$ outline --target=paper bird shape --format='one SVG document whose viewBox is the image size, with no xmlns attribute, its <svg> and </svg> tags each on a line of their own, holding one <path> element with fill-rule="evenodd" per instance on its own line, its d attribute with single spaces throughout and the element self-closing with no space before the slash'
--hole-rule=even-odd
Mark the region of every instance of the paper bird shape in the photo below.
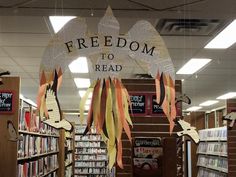
<svg viewBox="0 0 236 177">
<path fill-rule="evenodd" d="M 234 125 L 236 118 L 236 112 L 232 112 L 223 117 L 223 120 L 231 121 L 230 125 L 228 126 L 232 128 Z"/>
<path fill-rule="evenodd" d="M 185 94 L 178 96 L 175 100 L 175 104 L 179 103 L 177 102 L 182 102 L 187 104 L 191 104 L 191 99 Z"/>
<path fill-rule="evenodd" d="M 24 140 L 23 139 L 22 137 L 18 135 L 14 126 L 12 122 L 11 121 L 7 121 L 7 127 L 10 139 L 8 140 L 11 141 L 15 142 L 19 140 L 20 141 Z"/>
<path fill-rule="evenodd" d="M 43 122 L 57 129 L 63 128 L 64 129 L 68 131 L 72 131 L 72 127 L 71 123 L 64 119 L 62 119 L 62 115 L 59 102 L 57 96 L 57 92 L 58 76 L 56 71 L 55 70 L 54 80 L 52 86 L 50 83 L 47 87 L 45 95 L 45 100 L 46 114 L 45 114 L 47 119 Z"/>
<path fill-rule="evenodd" d="M 186 135 L 190 137 L 196 144 L 199 143 L 199 136 L 198 132 L 197 132 L 195 127 L 192 127 L 189 123 L 181 119 L 176 122 L 182 127 L 183 131 L 177 132 L 178 137 L 179 136 L 183 136 Z"/>
</svg>

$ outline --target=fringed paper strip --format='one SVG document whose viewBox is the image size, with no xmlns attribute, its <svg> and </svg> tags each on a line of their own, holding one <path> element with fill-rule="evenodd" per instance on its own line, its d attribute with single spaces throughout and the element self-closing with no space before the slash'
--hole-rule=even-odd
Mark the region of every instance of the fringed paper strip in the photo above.
<svg viewBox="0 0 236 177">
<path fill-rule="evenodd" d="M 162 107 L 163 111 L 167 117 L 170 124 L 170 133 L 174 132 L 173 131 L 174 125 L 175 125 L 174 120 L 176 117 L 175 97 L 175 89 L 174 82 L 170 76 L 163 73 L 159 74 L 159 71 L 155 79 L 156 89 L 156 100 L 158 104 Z"/>
<path fill-rule="evenodd" d="M 133 125 L 130 117 L 129 112 L 130 99 L 127 90 L 123 86 L 119 79 L 113 79 L 110 78 L 101 80 L 99 79 L 94 82 L 86 93 L 88 96 L 88 92 L 93 92 L 91 103 L 91 114 L 89 113 L 86 130 L 85 132 L 86 134 L 93 124 L 101 135 L 103 139 L 107 145 L 108 154 L 109 158 L 109 170 L 113 167 L 116 161 L 119 167 L 123 169 L 122 154 L 122 142 L 121 140 L 123 128 L 131 143 L 131 133 L 129 125 Z M 85 104 L 87 97 L 85 96 L 82 100 L 80 106 L 83 112 Z"/>
</svg>

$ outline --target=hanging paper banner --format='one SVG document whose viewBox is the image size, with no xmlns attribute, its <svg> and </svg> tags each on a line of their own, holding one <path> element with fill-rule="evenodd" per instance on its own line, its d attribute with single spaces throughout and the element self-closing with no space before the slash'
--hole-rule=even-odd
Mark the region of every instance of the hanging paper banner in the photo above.
<svg viewBox="0 0 236 177">
<path fill-rule="evenodd" d="M 81 100 L 80 107 L 80 112 L 83 120 L 84 105 L 89 93 L 93 93 L 92 101 L 88 115 L 86 132 L 90 131 L 90 127 L 94 125 L 107 144 L 109 159 L 109 167 L 111 168 L 115 162 L 122 168 L 122 144 L 121 137 L 123 129 L 131 142 L 131 137 L 130 126 L 132 126 L 132 122 L 129 115 L 130 98 L 126 89 L 121 82 L 121 78 L 130 77 L 126 74 L 131 68 L 126 66 L 127 60 L 134 62 L 144 69 L 155 78 L 156 84 L 156 91 L 157 103 L 160 104 L 170 123 L 170 132 L 172 132 L 174 125 L 174 121 L 176 113 L 175 106 L 175 73 L 173 65 L 167 49 L 162 39 L 154 27 L 148 22 L 144 20 L 138 21 L 125 35 L 120 35 L 120 26 L 110 7 L 108 7 L 104 16 L 98 24 L 98 28 L 97 33 L 91 33 L 88 28 L 85 18 L 76 18 L 67 23 L 58 33 L 54 35 L 52 39 L 49 43 L 44 53 L 40 67 L 40 86 L 38 94 L 38 104 L 42 109 L 45 101 L 42 97 L 45 92 L 45 84 L 49 83 L 53 80 L 51 76 L 55 69 L 62 75 L 72 61 L 82 56 L 88 58 L 90 76 L 94 81 L 88 90 L 85 97 Z"/>
</svg>

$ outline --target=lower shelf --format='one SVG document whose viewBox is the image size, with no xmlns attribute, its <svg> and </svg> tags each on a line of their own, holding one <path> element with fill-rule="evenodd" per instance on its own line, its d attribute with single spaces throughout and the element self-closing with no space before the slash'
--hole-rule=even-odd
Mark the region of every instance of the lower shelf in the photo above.
<svg viewBox="0 0 236 177">
<path fill-rule="evenodd" d="M 224 173 L 228 173 L 228 169 L 221 168 L 217 167 L 219 168 L 211 166 L 203 166 L 199 164 L 196 165 L 199 166 L 199 167 L 208 169 L 213 170 Z"/>
<path fill-rule="evenodd" d="M 58 167 L 54 169 L 40 176 L 40 177 L 44 177 L 56 171 L 57 169 L 58 171 Z"/>
</svg>

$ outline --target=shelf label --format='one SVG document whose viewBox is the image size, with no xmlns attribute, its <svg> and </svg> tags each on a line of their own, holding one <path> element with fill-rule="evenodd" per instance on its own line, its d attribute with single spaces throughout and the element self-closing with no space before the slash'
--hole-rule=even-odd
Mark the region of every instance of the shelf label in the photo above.
<svg viewBox="0 0 236 177">
<path fill-rule="evenodd" d="M 13 91 L 0 91 L 0 113 L 13 113 L 14 109 L 14 95 Z"/>
</svg>

